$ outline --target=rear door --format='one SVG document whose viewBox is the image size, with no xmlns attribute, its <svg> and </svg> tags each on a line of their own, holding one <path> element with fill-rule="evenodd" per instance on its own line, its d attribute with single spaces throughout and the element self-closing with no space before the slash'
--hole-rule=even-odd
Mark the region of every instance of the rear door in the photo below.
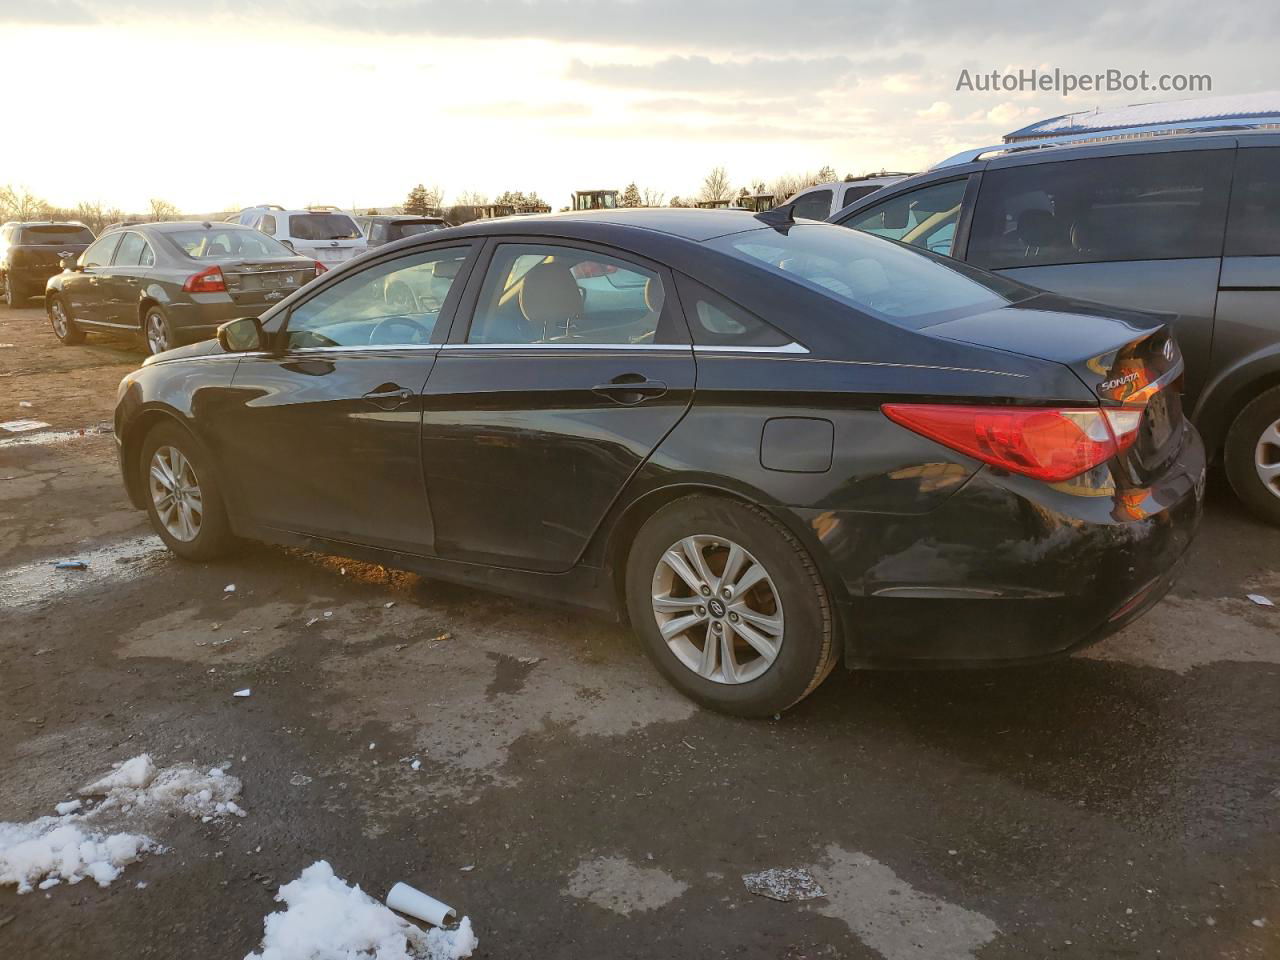
<svg viewBox="0 0 1280 960">
<path fill-rule="evenodd" d="M 967 259 L 976 265 L 1007 274 L 1022 282 L 1069 296 L 1121 306 L 1176 314 L 1174 329 L 1187 363 L 1186 392 L 1194 399 L 1208 375 L 1235 140 L 1199 142 L 1196 149 L 1147 148 L 1057 161 L 991 166 L 983 175 L 968 239 Z"/>
<path fill-rule="evenodd" d="M 605 247 L 542 239 L 489 241 L 483 278 L 478 275 L 467 298 L 473 307 L 461 314 L 427 382 L 422 435 L 424 468 L 435 521 L 436 553 L 444 557 L 537 571 L 562 572 L 573 566 L 628 479 L 684 414 L 693 396 L 694 357 L 668 270 Z"/>
<path fill-rule="evenodd" d="M 277 337 L 276 352 L 243 355 L 234 374 L 231 403 L 210 422 L 219 462 L 226 464 L 239 512 L 265 528 L 418 553 L 430 552 L 433 519 L 425 495 L 419 446 L 424 384 L 438 355 L 439 345 L 470 261 L 472 244 L 455 244 L 387 257 L 320 289 L 292 309 Z"/>
<path fill-rule="evenodd" d="M 125 231 L 114 253 L 110 267 L 104 270 L 99 282 L 105 321 L 114 324 L 140 326 L 139 305 L 144 279 L 143 260 L 155 261 L 145 237 L 135 231 Z"/>
<path fill-rule="evenodd" d="M 1220 372 L 1245 357 L 1275 346 L 1280 339 L 1280 136 L 1241 137 L 1237 158 L 1219 289 L 1213 352 L 1213 368 Z"/>
</svg>

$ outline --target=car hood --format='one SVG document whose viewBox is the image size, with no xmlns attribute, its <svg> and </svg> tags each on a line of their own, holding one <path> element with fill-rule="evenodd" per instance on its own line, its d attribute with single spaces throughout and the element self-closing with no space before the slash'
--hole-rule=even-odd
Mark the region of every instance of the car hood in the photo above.
<svg viewBox="0 0 1280 960">
<path fill-rule="evenodd" d="M 1014 305 L 943 322 L 924 328 L 923 332 L 940 338 L 991 348 L 1064 364 L 1102 400 L 1119 402 L 1154 379 L 1181 368 L 1183 361 L 1169 329 L 1170 316 L 1117 308 L 1043 293 Z"/>
<path fill-rule="evenodd" d="M 226 353 L 222 348 L 217 339 L 210 339 L 177 347 L 159 354 L 147 357 L 143 362 L 144 367 L 156 363 L 203 356 L 222 355 Z"/>
</svg>

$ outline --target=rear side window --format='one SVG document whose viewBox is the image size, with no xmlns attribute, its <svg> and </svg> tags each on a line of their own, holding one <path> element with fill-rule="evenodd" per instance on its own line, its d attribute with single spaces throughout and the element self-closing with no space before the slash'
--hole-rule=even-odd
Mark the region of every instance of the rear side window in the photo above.
<svg viewBox="0 0 1280 960">
<path fill-rule="evenodd" d="M 968 266 L 835 225 L 798 225 L 784 232 L 766 228 L 730 235 L 709 241 L 708 245 L 869 314 L 913 329 L 1026 299 L 1036 292 L 1029 287 Z"/>
<path fill-rule="evenodd" d="M 927 186 L 890 197 L 861 211 L 842 223 L 847 227 L 911 244 L 942 255 L 951 255 L 967 182 L 967 178 Z"/>
<path fill-rule="evenodd" d="M 864 185 L 846 188 L 841 202 L 841 206 L 847 206 L 864 197 L 879 190 L 881 186 Z"/>
<path fill-rule="evenodd" d="M 345 239 L 357 239 L 362 237 L 359 227 L 348 215 L 336 213 L 293 214 L 289 218 L 289 235 L 298 239 L 310 241 L 321 241 Z"/>
<path fill-rule="evenodd" d="M 699 283 L 681 275 L 677 281 L 681 299 L 688 317 L 694 343 L 698 345 L 727 346 L 783 346 L 792 342 L 792 338 L 735 303 Z"/>
<path fill-rule="evenodd" d="M 142 254 L 146 246 L 144 239 L 138 233 L 130 231 L 125 234 L 116 252 L 113 262 L 118 266 L 135 266 L 139 265 Z"/>
<path fill-rule="evenodd" d="M 264 215 L 258 228 L 262 232 L 270 235 L 274 235 L 276 231 L 276 221 L 274 216 L 268 215 Z"/>
<path fill-rule="evenodd" d="M 793 217 L 824 220 L 831 214 L 832 191 L 828 189 L 815 191 L 803 195 L 794 202 Z"/>
<path fill-rule="evenodd" d="M 1032 164 L 987 172 L 983 178 L 970 237 L 968 260 L 989 269 L 1058 264 L 1215 257 L 1221 255 L 1230 171 L 1229 154 L 1217 151 L 1187 151 Z"/>
<path fill-rule="evenodd" d="M 1280 256 L 1280 148 L 1245 148 L 1238 151 L 1225 249 L 1226 256 Z"/>
</svg>

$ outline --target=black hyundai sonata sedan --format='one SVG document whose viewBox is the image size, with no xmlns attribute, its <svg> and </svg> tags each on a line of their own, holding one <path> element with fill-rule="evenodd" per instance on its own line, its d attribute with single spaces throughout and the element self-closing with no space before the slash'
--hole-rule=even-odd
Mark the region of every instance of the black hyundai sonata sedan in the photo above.
<svg viewBox="0 0 1280 960">
<path fill-rule="evenodd" d="M 681 691 L 709 707 L 744 715 L 768 715 L 793 705 L 818 686 L 839 660 L 852 667 L 1011 662 L 1066 653 L 1131 621 L 1163 596 L 1198 526 L 1203 488 L 1204 450 L 1178 403 L 1182 358 L 1160 317 L 1065 299 L 891 241 L 781 215 L 672 209 L 485 221 L 405 239 L 336 269 L 258 317 L 225 323 L 217 339 L 156 355 L 122 382 L 114 422 L 125 486 L 172 551 L 190 559 L 214 558 L 242 538 L 305 546 L 416 570 L 428 576 L 611 613 L 629 622 L 660 671 Z"/>
</svg>

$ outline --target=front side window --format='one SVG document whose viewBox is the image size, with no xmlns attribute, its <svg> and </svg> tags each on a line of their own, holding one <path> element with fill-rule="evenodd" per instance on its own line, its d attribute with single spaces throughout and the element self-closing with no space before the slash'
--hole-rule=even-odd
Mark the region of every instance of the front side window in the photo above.
<svg viewBox="0 0 1280 960">
<path fill-rule="evenodd" d="M 1061 264 L 1216 257 L 1221 255 L 1231 168 L 1229 152 L 1201 150 L 1036 163 L 985 172 L 969 238 L 968 260 L 989 269 Z"/>
<path fill-rule="evenodd" d="M 142 253 L 146 246 L 144 239 L 137 232 L 129 231 L 123 237 L 115 254 L 113 262 L 118 266 L 135 266 L 139 265 Z"/>
<path fill-rule="evenodd" d="M 287 322 L 286 345 L 288 349 L 327 347 L 360 347 L 398 345 L 424 345 L 430 342 L 441 310 L 470 251 L 467 247 L 422 252 L 377 264 L 335 283 L 293 310 Z"/>
<path fill-rule="evenodd" d="M 794 217 L 821 220 L 825 220 L 831 213 L 832 191 L 828 189 L 806 193 L 794 201 L 792 213 Z"/>
<path fill-rule="evenodd" d="M 567 344 L 643 344 L 657 341 L 666 295 L 660 275 L 645 268 L 598 252 L 557 245 L 503 244 L 498 247 L 486 275 L 467 342 L 502 344 L 562 343 Z"/>
<path fill-rule="evenodd" d="M 767 227 L 710 240 L 707 245 L 861 311 L 915 329 L 954 317 L 1000 307 L 1031 297 L 1037 292 L 1021 284 L 970 267 L 960 262 L 934 256 L 839 226 L 814 224 L 793 226 L 784 233 Z"/>
<path fill-rule="evenodd" d="M 967 180 L 960 179 L 921 188 L 894 196 L 861 211 L 843 224 L 847 227 L 920 247 L 945 256 L 951 255 Z"/>
<path fill-rule="evenodd" d="M 81 265 L 87 268 L 103 267 L 110 263 L 115 249 L 121 238 L 120 233 L 111 233 L 98 240 L 86 249 L 81 258 Z"/>
<path fill-rule="evenodd" d="M 199 228 L 167 232 L 165 236 L 182 252 L 193 259 L 208 260 L 243 258 L 247 259 L 293 257 L 294 253 L 270 236 L 252 229 L 229 226 L 209 229 Z"/>
<path fill-rule="evenodd" d="M 289 216 L 289 235 L 294 238 L 306 241 L 324 241 L 346 239 L 360 239 L 362 235 L 358 226 L 351 217 L 340 213 L 310 213 Z"/>
<path fill-rule="evenodd" d="M 261 220 L 258 229 L 265 234 L 274 235 L 276 231 L 276 221 L 274 216 L 268 215 L 264 215 Z"/>
<path fill-rule="evenodd" d="M 1280 256 L 1280 148 L 1241 148 L 1238 153 L 1225 250 L 1226 256 Z"/>
</svg>

